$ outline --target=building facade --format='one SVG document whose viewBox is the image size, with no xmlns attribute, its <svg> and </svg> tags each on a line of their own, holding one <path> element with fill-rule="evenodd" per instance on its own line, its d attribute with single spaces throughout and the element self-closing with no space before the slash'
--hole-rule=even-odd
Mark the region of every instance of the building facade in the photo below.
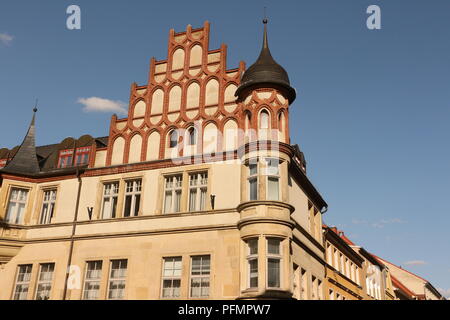
<svg viewBox="0 0 450 320">
<path fill-rule="evenodd" d="M 77 139 L 67 138 L 56 144 L 36 147 L 36 108 L 23 142 L 13 149 L 0 149 L 0 300 L 51 299 L 83 300 L 116 299 L 287 299 L 310 300 L 414 299 L 436 297 L 436 291 L 430 284 L 405 275 L 392 265 L 357 246 L 336 229 L 323 225 L 322 216 L 329 207 L 307 176 L 305 158 L 297 145 L 291 143 L 289 131 L 289 109 L 297 96 L 287 73 L 271 56 L 267 36 L 267 20 L 264 20 L 263 46 L 256 61 L 248 69 L 242 61 L 237 68 L 229 69 L 226 64 L 227 46 L 209 50 L 210 24 L 195 29 L 188 25 L 186 32 L 169 32 L 167 60 L 151 59 L 148 84 L 131 84 L 128 114 L 125 118 L 111 117 L 108 136 L 95 138 L 87 134 Z M 390 269 L 396 272 L 391 281 Z"/>
<path fill-rule="evenodd" d="M 148 84 L 131 86 L 128 116 L 124 118 L 112 117 L 108 137 L 84 136 L 78 139 L 67 138 L 57 145 L 35 147 L 35 114 L 22 144 L 12 150 L 0 149 L 0 219 L 0 299 L 253 299 L 257 298 L 324 299 L 325 257 L 322 234 L 322 213 L 328 208 L 326 203 L 307 177 L 304 157 L 297 146 L 289 144 L 289 108 L 296 96 L 286 72 L 271 56 L 264 22 L 264 41 L 258 60 L 247 69 L 242 61 L 236 69 L 228 69 L 226 64 L 227 46 L 209 50 L 209 22 L 197 30 L 188 25 L 186 32 L 170 31 L 167 60 L 151 59 Z"/>
</svg>

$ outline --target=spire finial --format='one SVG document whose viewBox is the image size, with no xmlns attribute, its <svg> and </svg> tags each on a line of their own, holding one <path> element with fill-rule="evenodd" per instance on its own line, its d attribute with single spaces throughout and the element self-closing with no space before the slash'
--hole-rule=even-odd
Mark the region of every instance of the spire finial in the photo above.
<svg viewBox="0 0 450 320">
<path fill-rule="evenodd" d="M 267 7 L 264 7 L 264 13 L 263 24 L 267 24 L 268 22 L 266 11 Z"/>
<path fill-rule="evenodd" d="M 38 110 L 37 107 L 38 103 L 38 99 L 36 99 L 35 105 L 33 109 L 33 111 L 35 114 Z"/>
</svg>

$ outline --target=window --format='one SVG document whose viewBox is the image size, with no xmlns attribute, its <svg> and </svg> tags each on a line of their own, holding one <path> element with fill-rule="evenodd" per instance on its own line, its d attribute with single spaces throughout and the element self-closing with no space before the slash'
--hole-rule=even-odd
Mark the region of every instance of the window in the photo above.
<svg viewBox="0 0 450 320">
<path fill-rule="evenodd" d="M 260 114 L 260 128 L 263 129 L 269 129 L 269 114 L 266 110 L 262 110 Z"/>
<path fill-rule="evenodd" d="M 44 193 L 43 202 L 41 212 L 40 220 L 39 224 L 50 224 L 52 219 L 56 200 L 56 196 L 57 192 L 56 190 L 45 190 Z"/>
<path fill-rule="evenodd" d="M 194 127 L 192 127 L 188 129 L 188 135 L 187 144 L 190 145 L 196 145 L 197 137 L 197 133 Z"/>
<path fill-rule="evenodd" d="M 6 222 L 12 224 L 19 224 L 23 223 L 23 217 L 26 205 L 27 198 L 28 194 L 28 190 L 16 188 L 12 188 L 11 193 L 9 198 L 8 207 L 6 215 Z"/>
<path fill-rule="evenodd" d="M 88 147 L 84 147 L 76 149 L 75 158 L 75 164 L 76 166 L 80 166 L 88 164 L 89 160 L 89 155 L 91 148 L 89 145 Z"/>
<path fill-rule="evenodd" d="M 191 258 L 191 289 L 190 293 L 191 297 L 209 297 L 210 279 L 210 255 L 204 256 L 196 256 Z"/>
<path fill-rule="evenodd" d="M 125 200 L 124 217 L 134 216 L 138 216 L 140 205 L 142 180 L 134 180 L 126 181 Z"/>
<path fill-rule="evenodd" d="M 64 150 L 60 151 L 59 155 L 58 168 L 64 168 L 72 166 L 73 160 L 73 149 L 67 149 L 69 150 Z"/>
<path fill-rule="evenodd" d="M 90 261 L 86 263 L 85 283 L 84 281 L 83 300 L 95 300 L 99 299 L 100 282 L 101 278 L 102 265 L 102 261 Z"/>
<path fill-rule="evenodd" d="M 334 248 L 333 250 L 334 254 L 333 252 L 334 258 L 334 263 L 333 267 L 337 270 L 339 270 L 339 263 L 338 252 L 336 248 Z"/>
<path fill-rule="evenodd" d="M 15 287 L 13 299 L 16 300 L 27 300 L 28 293 L 31 276 L 32 269 L 32 265 L 31 264 L 29 265 L 19 265 L 18 268 Z"/>
<path fill-rule="evenodd" d="M 258 163 L 256 162 L 252 162 L 254 163 L 249 163 L 248 168 L 249 166 L 249 175 L 248 179 L 249 191 L 249 200 L 251 201 L 258 200 Z"/>
<path fill-rule="evenodd" d="M 102 217 L 104 219 L 115 218 L 116 216 L 117 203 L 119 187 L 119 183 L 117 182 L 111 182 L 113 183 L 108 183 L 104 184 L 103 202 Z"/>
<path fill-rule="evenodd" d="M 0 168 L 4 168 L 6 165 L 7 159 L 0 159 Z"/>
<path fill-rule="evenodd" d="M 163 271 L 162 298 L 176 298 L 180 297 L 181 278 L 182 266 L 182 257 L 170 257 L 168 258 L 164 258 L 163 263 Z"/>
<path fill-rule="evenodd" d="M 172 130 L 169 135 L 169 148 L 173 148 L 177 146 L 178 144 L 178 134 L 177 130 Z"/>
<path fill-rule="evenodd" d="M 176 175 L 174 176 L 169 176 L 165 178 L 165 182 L 164 205 L 164 213 L 173 213 L 181 211 L 181 204 L 182 182 L 182 175 Z"/>
<path fill-rule="evenodd" d="M 207 187 L 208 179 L 208 174 L 205 172 L 201 173 L 195 173 L 189 175 L 189 211 L 200 211 L 205 210 L 206 204 Z"/>
<path fill-rule="evenodd" d="M 117 300 L 124 299 L 125 295 L 126 276 L 127 270 L 127 259 L 121 260 L 111 260 L 111 267 L 109 280 L 108 299 L 112 299 Z"/>
<path fill-rule="evenodd" d="M 300 298 L 300 285 L 299 280 L 300 282 L 300 277 L 299 275 L 300 269 L 298 265 L 294 264 L 293 267 L 293 280 L 292 278 L 293 284 L 293 298 L 297 299 L 298 301 Z"/>
<path fill-rule="evenodd" d="M 266 170 L 267 178 L 267 200 L 269 200 L 278 201 L 279 199 L 279 160 L 277 159 L 266 159 L 267 166 Z"/>
<path fill-rule="evenodd" d="M 51 291 L 53 277 L 55 265 L 54 263 L 48 263 L 44 264 L 41 264 L 40 267 L 39 277 L 38 280 L 36 294 L 36 300 L 49 300 Z"/>
<path fill-rule="evenodd" d="M 331 288 L 329 291 L 329 300 L 335 300 L 334 292 Z"/>
<path fill-rule="evenodd" d="M 281 256 L 281 240 L 277 239 L 267 239 L 267 274 L 268 272 L 267 279 L 267 286 L 270 288 L 280 288 Z"/>
<path fill-rule="evenodd" d="M 248 253 L 247 252 L 248 273 L 248 287 L 251 288 L 257 288 L 258 286 L 258 239 L 252 239 L 247 241 L 247 247 Z"/>
</svg>

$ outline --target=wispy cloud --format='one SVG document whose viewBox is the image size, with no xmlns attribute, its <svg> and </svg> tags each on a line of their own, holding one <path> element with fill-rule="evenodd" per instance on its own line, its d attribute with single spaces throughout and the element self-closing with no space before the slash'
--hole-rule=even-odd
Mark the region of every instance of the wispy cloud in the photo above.
<svg viewBox="0 0 450 320">
<path fill-rule="evenodd" d="M 405 221 L 399 218 L 392 218 L 390 219 L 382 219 L 378 221 L 372 222 L 366 220 L 356 219 L 352 219 L 352 224 L 359 225 L 370 225 L 371 227 L 378 228 L 382 228 L 387 225 L 392 224 L 400 224 L 405 223 Z"/>
<path fill-rule="evenodd" d="M 428 263 L 422 260 L 413 260 L 411 261 L 407 261 L 403 263 L 406 265 L 417 266 L 421 265 L 425 265 Z"/>
<path fill-rule="evenodd" d="M 448 299 L 450 299 L 450 289 L 448 289 L 438 288 L 437 290 L 445 297 Z"/>
<path fill-rule="evenodd" d="M 79 98 L 77 102 L 84 105 L 83 111 L 88 112 L 115 112 L 124 114 L 128 113 L 126 108 L 127 104 L 121 101 L 115 101 L 107 99 L 96 97 L 90 97 L 88 98 Z"/>
<path fill-rule="evenodd" d="M 0 33 L 0 42 L 7 46 L 10 45 L 10 44 L 14 38 L 14 37 L 6 33 Z"/>
</svg>

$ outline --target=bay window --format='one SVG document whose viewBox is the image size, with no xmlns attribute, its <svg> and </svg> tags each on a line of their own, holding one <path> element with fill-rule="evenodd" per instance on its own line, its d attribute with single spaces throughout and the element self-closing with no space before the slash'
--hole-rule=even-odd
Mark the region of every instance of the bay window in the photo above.
<svg viewBox="0 0 450 320">
<path fill-rule="evenodd" d="M 280 288 L 281 272 L 281 239 L 273 239 L 269 238 L 267 241 L 267 286 L 270 288 Z"/>
<path fill-rule="evenodd" d="M 257 288 L 258 286 L 258 239 L 251 239 L 247 241 L 247 255 L 248 275 L 248 288 Z"/>
<path fill-rule="evenodd" d="M 279 180 L 280 179 L 279 172 L 279 160 L 277 159 L 266 159 L 266 163 L 267 187 L 267 200 L 279 201 Z"/>
<path fill-rule="evenodd" d="M 251 201 L 258 200 L 258 161 L 249 163 L 248 167 L 249 173 L 248 179 L 249 195 L 249 200 Z"/>
</svg>

